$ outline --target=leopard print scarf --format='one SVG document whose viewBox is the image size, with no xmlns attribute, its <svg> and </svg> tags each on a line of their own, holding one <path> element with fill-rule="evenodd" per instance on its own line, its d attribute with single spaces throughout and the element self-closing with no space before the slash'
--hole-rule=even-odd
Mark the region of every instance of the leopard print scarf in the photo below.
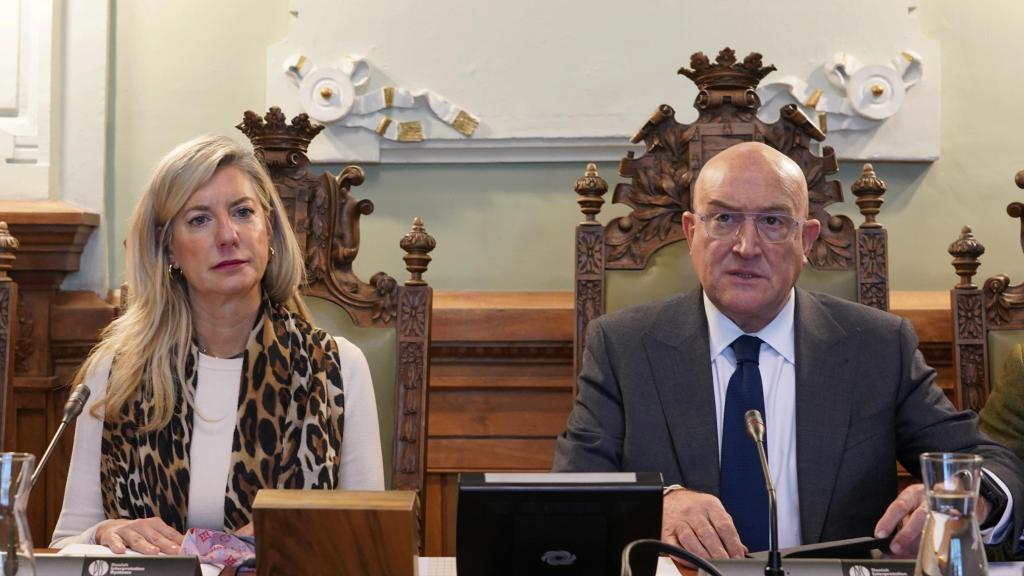
<svg viewBox="0 0 1024 576">
<path fill-rule="evenodd" d="M 232 532 L 251 522 L 254 497 L 260 488 L 337 489 L 344 416 L 344 395 L 338 346 L 332 337 L 280 306 L 264 300 L 260 317 L 252 331 L 244 355 L 237 418 L 225 497 L 225 528 Z M 198 383 L 198 348 L 192 343 L 187 351 L 183 386 L 178 386 L 173 416 L 165 428 L 143 434 L 137 429 L 152 413 L 150 393 L 141 385 L 134 401 L 125 404 L 117 421 L 104 420 L 100 476 L 106 517 L 134 519 L 158 516 L 183 534 L 187 526 L 191 437 L 194 408 L 185 398 L 194 398 Z"/>
</svg>

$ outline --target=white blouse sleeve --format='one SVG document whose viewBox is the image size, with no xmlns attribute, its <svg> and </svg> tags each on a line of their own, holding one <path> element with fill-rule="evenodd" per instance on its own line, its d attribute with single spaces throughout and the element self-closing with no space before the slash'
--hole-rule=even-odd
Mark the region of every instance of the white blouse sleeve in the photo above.
<svg viewBox="0 0 1024 576">
<path fill-rule="evenodd" d="M 84 381 L 91 391 L 90 396 L 76 423 L 73 449 L 68 474 L 62 509 L 50 544 L 51 548 L 62 548 L 73 543 L 94 543 L 96 526 L 107 519 L 103 508 L 100 481 L 100 468 L 103 421 L 91 414 L 92 407 L 105 398 L 111 358 L 98 363 L 95 370 L 88 375 Z"/>
<path fill-rule="evenodd" d="M 340 488 L 348 490 L 384 490 L 384 475 L 381 443 L 374 389 L 368 363 L 361 350 L 343 337 L 334 337 L 339 347 L 345 398 L 344 427 L 342 441 L 342 457 L 340 467 Z"/>
</svg>

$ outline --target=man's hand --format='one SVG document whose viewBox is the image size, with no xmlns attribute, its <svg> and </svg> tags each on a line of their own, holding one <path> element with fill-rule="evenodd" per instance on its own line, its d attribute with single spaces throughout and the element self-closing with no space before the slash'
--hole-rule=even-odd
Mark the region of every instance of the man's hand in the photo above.
<svg viewBox="0 0 1024 576">
<path fill-rule="evenodd" d="M 95 538 L 96 542 L 109 548 L 114 554 L 123 554 L 129 549 L 142 554 L 151 555 L 162 553 L 172 555 L 179 553 L 184 536 L 158 518 L 147 518 L 134 520 L 120 519 L 109 520 L 100 524 L 96 529 Z"/>
<path fill-rule="evenodd" d="M 740 539 L 732 520 L 719 499 L 711 495 L 683 489 L 673 491 L 666 495 L 663 502 L 662 541 L 679 546 L 700 557 L 707 559 L 742 558 L 747 551 Z"/>
<path fill-rule="evenodd" d="M 876 525 L 875 530 L 875 537 L 884 538 L 899 528 L 890 544 L 890 551 L 894 554 L 900 556 L 916 556 L 919 547 L 921 534 L 927 515 L 927 507 L 925 493 L 923 484 L 915 484 L 906 488 L 888 508 Z M 981 521 L 986 518 L 991 508 L 991 504 L 984 498 L 979 498 L 975 511 L 975 517 Z"/>
</svg>

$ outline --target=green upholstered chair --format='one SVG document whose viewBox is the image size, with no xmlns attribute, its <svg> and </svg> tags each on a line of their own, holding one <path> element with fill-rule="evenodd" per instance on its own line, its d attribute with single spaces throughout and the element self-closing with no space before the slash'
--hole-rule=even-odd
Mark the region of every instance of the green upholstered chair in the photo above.
<svg viewBox="0 0 1024 576">
<path fill-rule="evenodd" d="M 575 371 L 579 372 L 588 322 L 605 313 L 666 296 L 697 286 L 682 228 L 682 213 L 690 208 L 690 187 L 705 162 L 720 151 L 739 142 L 760 141 L 785 153 L 804 169 L 809 191 L 809 215 L 823 224 L 800 280 L 801 287 L 830 293 L 885 310 L 888 306 L 887 232 L 876 220 L 886 187 L 868 164 L 852 189 L 865 222 L 857 226 L 846 216 L 829 214 L 827 207 L 844 199 L 839 181 L 827 179 L 838 170 L 834 150 L 824 145 L 819 156 L 815 151 L 826 136 L 795 104 L 782 107 L 778 120 L 770 125 L 756 117 L 761 104 L 755 90 L 760 80 L 776 68 L 762 65 L 761 54 L 753 53 L 740 62 L 728 47 L 720 52 L 714 64 L 700 51 L 691 57 L 690 67 L 678 70 L 697 84 L 699 92 L 695 102 L 699 117 L 692 125 L 677 123 L 672 107 L 662 104 L 631 141 L 645 144 L 645 153 L 638 158 L 630 151 L 620 162 L 619 175 L 631 181 L 617 184 L 611 201 L 628 205 L 633 211 L 604 225 L 597 221 L 608 185 L 591 163 L 574 187 L 585 220 L 577 225 L 575 241 Z"/>
<path fill-rule="evenodd" d="M 951 291 L 951 306 L 954 334 L 954 361 L 956 382 L 955 397 L 959 407 L 980 411 L 995 388 L 1004 386 L 1011 377 L 1007 374 L 1007 367 L 1017 348 L 1024 343 L 1024 284 L 1012 285 L 1009 276 L 1002 274 L 990 277 L 980 287 L 971 282 L 980 264 L 978 259 L 986 249 L 974 236 L 969 226 L 964 226 L 958 239 L 949 246 L 948 251 L 954 257 L 953 264 L 960 281 Z M 1007 212 L 1011 218 L 1021 219 L 1021 246 L 1024 251 L 1024 204 L 1012 201 L 1007 207 Z M 1024 170 L 1016 174 L 1017 187 L 1024 188 Z"/>
<path fill-rule="evenodd" d="M 359 249 L 360 216 L 373 213 L 373 202 L 352 197 L 351 188 L 364 182 L 363 170 L 355 166 L 346 167 L 337 176 L 327 173 L 315 178 L 308 171 L 310 162 L 306 154 L 310 141 L 323 129 L 301 114 L 287 123 L 281 109 L 274 107 L 263 118 L 249 110 L 238 128 L 249 137 L 277 187 L 306 260 L 307 284 L 303 294 L 316 324 L 333 335 L 343 336 L 360 348 L 367 359 L 376 391 L 387 488 L 415 490 L 424 498 L 427 396 L 432 299 L 432 290 L 423 279 L 435 242 L 417 217 L 410 232 L 400 240 L 410 278 L 402 284 L 383 272 L 373 275 L 367 283 L 359 279 L 351 269 Z"/>
</svg>

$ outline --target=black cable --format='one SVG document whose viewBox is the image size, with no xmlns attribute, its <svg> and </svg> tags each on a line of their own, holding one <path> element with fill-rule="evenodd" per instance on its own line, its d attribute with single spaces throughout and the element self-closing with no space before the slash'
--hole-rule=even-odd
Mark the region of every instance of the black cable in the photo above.
<svg viewBox="0 0 1024 576">
<path fill-rule="evenodd" d="M 630 563 L 630 554 L 635 548 L 652 549 L 655 551 L 686 560 L 712 576 L 723 576 L 715 567 L 705 560 L 693 554 L 682 548 L 654 539 L 640 539 L 631 542 L 625 546 L 622 553 L 621 566 L 621 576 L 632 576 L 632 569 Z"/>
</svg>

